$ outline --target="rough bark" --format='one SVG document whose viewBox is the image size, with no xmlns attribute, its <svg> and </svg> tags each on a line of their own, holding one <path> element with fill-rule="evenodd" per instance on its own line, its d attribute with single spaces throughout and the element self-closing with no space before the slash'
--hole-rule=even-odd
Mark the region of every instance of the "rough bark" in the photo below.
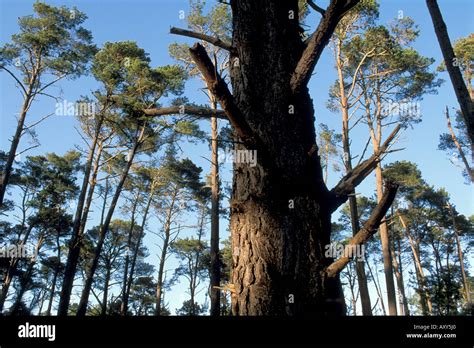
<svg viewBox="0 0 474 348">
<path fill-rule="evenodd" d="M 435 32 L 441 49 L 446 67 L 454 88 L 455 93 L 458 100 L 471 144 L 474 144 L 474 109 L 472 100 L 463 78 L 460 68 L 454 64 L 456 58 L 454 52 L 448 33 L 447 28 L 442 16 L 440 9 L 436 0 L 426 0 L 427 5 L 434 27 Z"/>
<path fill-rule="evenodd" d="M 236 150 L 258 150 L 258 160 L 255 166 L 237 161 L 234 165 L 233 196 L 231 202 L 231 224 L 233 259 L 233 313 L 239 315 L 308 315 L 321 314 L 344 315 L 346 311 L 338 274 L 328 277 L 325 269 L 334 261 L 325 257 L 324 250 L 330 242 L 332 212 L 347 199 L 346 187 L 356 185 L 372 171 L 380 153 L 349 176 L 344 183 L 341 197 L 329 192 L 324 182 L 315 136 L 313 107 L 306 84 L 322 51 L 339 20 L 347 10 L 356 5 L 358 1 L 332 0 L 318 29 L 307 45 L 301 40 L 298 20 L 293 15 L 298 12 L 298 1 L 270 2 L 259 0 L 236 0 L 231 3 L 233 14 L 233 45 L 236 49 L 231 61 L 232 95 L 213 65 L 203 47 L 197 44 L 191 49 L 191 54 L 209 89 L 219 102 L 241 142 L 236 144 Z"/>
</svg>

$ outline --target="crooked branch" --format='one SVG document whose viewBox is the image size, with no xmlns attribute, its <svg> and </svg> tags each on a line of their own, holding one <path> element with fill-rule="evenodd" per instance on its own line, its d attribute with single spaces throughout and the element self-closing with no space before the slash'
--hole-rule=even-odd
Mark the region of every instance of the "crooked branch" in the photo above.
<svg viewBox="0 0 474 348">
<path fill-rule="evenodd" d="M 180 114 L 183 115 L 189 115 L 196 116 L 201 118 L 205 118 L 218 117 L 216 118 L 227 120 L 225 112 L 221 110 L 214 110 L 209 108 L 197 106 L 189 106 L 185 105 L 183 106 L 176 106 L 159 108 L 155 108 L 145 109 L 144 113 L 149 116 L 160 116 Z"/>
<path fill-rule="evenodd" d="M 375 169 L 383 154 L 387 152 L 387 150 L 401 128 L 399 124 L 392 132 L 381 146 L 378 152 L 373 154 L 372 156 L 358 165 L 351 171 L 345 175 L 333 189 L 329 193 L 331 197 L 330 202 L 330 211 L 333 212 L 348 199 L 348 195 Z"/>
<path fill-rule="evenodd" d="M 309 39 L 306 47 L 296 67 L 291 80 L 291 87 L 294 93 L 298 91 L 303 87 L 306 86 L 323 51 L 325 47 L 328 43 L 336 28 L 340 20 L 344 15 L 348 11 L 358 4 L 360 0 L 332 0 L 324 14 L 316 30 Z"/>
<path fill-rule="evenodd" d="M 198 39 L 210 43 L 215 46 L 219 47 L 228 51 L 233 51 L 233 47 L 229 42 L 222 40 L 218 37 L 214 37 L 204 34 L 184 29 L 173 27 L 171 27 L 170 32 L 172 34 L 184 36 Z"/>
<path fill-rule="evenodd" d="M 345 250 L 349 250 L 358 245 L 362 245 L 368 241 L 372 235 L 374 235 L 383 218 L 394 201 L 398 187 L 395 183 L 386 182 L 384 193 L 380 201 L 373 211 L 370 217 L 364 225 L 349 242 Z M 340 273 L 353 257 L 354 253 L 347 252 L 345 255 L 335 261 L 326 268 L 327 277 L 334 277 Z"/>
<path fill-rule="evenodd" d="M 244 116 L 234 101 L 234 99 L 227 86 L 227 85 L 217 72 L 215 67 L 202 44 L 196 43 L 190 50 L 191 56 L 197 67 L 201 73 L 207 85 L 208 89 L 217 100 L 221 106 L 227 117 L 237 134 L 242 140 L 245 145 L 254 145 L 257 141 L 257 139 L 244 117 Z"/>
</svg>

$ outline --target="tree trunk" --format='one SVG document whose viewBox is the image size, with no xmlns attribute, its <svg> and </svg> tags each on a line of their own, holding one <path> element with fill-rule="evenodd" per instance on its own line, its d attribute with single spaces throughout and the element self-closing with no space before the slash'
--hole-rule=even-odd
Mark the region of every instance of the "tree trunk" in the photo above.
<svg viewBox="0 0 474 348">
<path fill-rule="evenodd" d="M 2 287 L 2 290 L 0 294 L 0 313 L 2 313 L 6 299 L 7 299 L 9 289 L 14 276 L 15 276 L 16 271 L 19 259 L 20 258 L 13 258 L 11 261 L 4 279 Z M 23 246 L 25 245 L 34 226 L 31 224 L 26 231 L 21 244 Z"/>
<path fill-rule="evenodd" d="M 316 144 L 312 101 L 305 86 L 300 86 L 294 92 L 292 78 L 304 48 L 299 32 L 297 1 L 271 2 L 260 0 L 231 1 L 233 16 L 233 43 L 236 49 L 236 56 L 232 57 L 231 77 L 235 102 L 253 134 L 250 138 L 256 141 L 256 146 L 235 145 L 237 150 L 257 150 L 258 160 L 255 166 L 240 162 L 234 164 L 233 193 L 231 203 L 231 224 L 233 259 L 233 314 L 240 315 L 345 314 L 346 310 L 339 277 L 329 278 L 325 276 L 325 268 L 333 261 L 324 257 L 324 247 L 330 243 L 331 224 L 328 197 Z M 245 132 L 245 127 L 237 131 Z"/>
<path fill-rule="evenodd" d="M 57 279 L 59 274 L 61 263 L 61 253 L 60 236 L 60 232 L 58 229 L 56 236 L 56 244 L 58 263 L 57 263 L 55 268 L 51 286 L 50 295 L 50 297 L 46 314 L 47 316 L 51 315 L 52 304 L 53 304 L 56 287 Z"/>
<path fill-rule="evenodd" d="M 468 90 L 464 81 L 462 75 L 459 65 L 455 64 L 455 56 L 448 33 L 447 28 L 436 0 L 426 0 L 427 5 L 434 27 L 437 38 L 443 55 L 444 61 L 456 94 L 462 113 L 467 130 L 468 136 L 471 142 L 471 145 L 474 146 L 474 114 L 473 103 Z M 470 64 L 470 62 L 466 62 L 466 64 Z"/>
<path fill-rule="evenodd" d="M 401 253 L 400 249 L 396 250 L 395 247 L 394 241 L 392 241 L 391 253 L 393 264 L 393 269 L 395 273 L 396 283 L 397 281 L 398 294 L 400 313 L 402 315 L 408 315 L 408 307 L 406 297 L 404 284 L 400 254 Z M 400 247 L 399 240 L 398 242 L 398 247 Z M 398 257 L 396 256 L 398 251 Z"/>
<path fill-rule="evenodd" d="M 460 264 L 461 273 L 463 281 L 464 293 L 465 293 L 464 297 L 469 307 L 471 305 L 471 301 L 469 284 L 467 276 L 465 270 L 464 261 L 461 243 L 459 233 L 455 219 L 453 208 L 448 202 L 448 207 L 452 220 L 456 243 L 458 256 Z"/>
<path fill-rule="evenodd" d="M 382 293 L 377 273 L 376 272 L 375 276 L 370 265 L 370 263 L 366 257 L 365 256 L 365 260 L 369 271 L 370 277 L 371 277 L 375 287 L 378 297 L 379 301 L 380 299 L 380 304 L 382 309 L 383 315 L 386 315 L 386 311 Z"/>
<path fill-rule="evenodd" d="M 28 289 L 28 285 L 30 284 L 33 271 L 34 267 L 36 263 L 36 257 L 38 257 L 39 253 L 44 241 L 44 231 L 39 237 L 35 247 L 35 256 L 33 260 L 29 263 L 28 267 L 21 280 L 20 288 L 14 303 L 11 310 L 11 313 L 14 314 L 17 312 L 20 307 L 21 302 L 23 297 L 25 293 Z"/>
<path fill-rule="evenodd" d="M 393 278 L 392 259 L 390 249 L 390 241 L 388 229 L 385 222 L 380 225 L 380 236 L 382 244 L 382 249 L 384 265 L 384 270 L 387 292 L 388 307 L 389 311 L 389 315 L 397 315 L 397 305 L 395 287 Z M 382 170 L 380 164 L 378 164 L 375 170 L 376 174 L 377 196 L 378 202 L 383 195 L 383 185 Z"/>
<path fill-rule="evenodd" d="M 423 268 L 422 268 L 418 245 L 414 240 L 410 232 L 408 225 L 403 216 L 399 214 L 399 218 L 405 231 L 405 233 L 408 238 L 414 261 L 417 280 L 419 285 L 419 291 L 420 302 L 422 309 L 422 314 L 427 315 L 432 313 L 432 305 L 428 292 L 427 294 L 426 283 Z"/>
<path fill-rule="evenodd" d="M 7 187 L 12 170 L 17 151 L 22 134 L 24 130 L 24 126 L 27 113 L 30 107 L 33 100 L 32 93 L 34 83 L 35 84 L 37 77 L 35 72 L 30 80 L 28 88 L 26 92 L 19 116 L 16 130 L 12 140 L 6 163 L 3 169 L 2 174 L 0 178 L 0 207 L 2 207 Z"/>
<path fill-rule="evenodd" d="M 107 263 L 106 268 L 106 273 L 104 283 L 104 287 L 102 303 L 101 310 L 101 316 L 105 316 L 107 314 L 108 294 L 110 278 L 111 274 L 111 269 L 110 271 L 111 265 Z"/>
<path fill-rule="evenodd" d="M 164 274 L 164 268 L 169 245 L 170 241 L 171 225 L 171 218 L 176 201 L 176 198 L 178 193 L 176 188 L 173 194 L 171 199 L 171 203 L 167 213 L 164 232 L 165 232 L 163 243 L 161 256 L 159 266 L 157 282 L 156 295 L 156 302 L 155 315 L 159 316 L 161 315 L 162 305 Z"/>
<path fill-rule="evenodd" d="M 88 301 L 93 279 L 98 263 L 103 244 L 107 233 L 119 198 L 126 179 L 143 136 L 144 131 L 144 127 L 142 127 L 140 133 L 141 133 L 139 137 L 135 142 L 132 149 L 129 152 L 128 160 L 122 172 L 119 182 L 117 186 L 104 222 L 101 226 L 99 234 L 99 237 L 90 268 L 87 274 L 77 313 L 77 316 L 84 316 L 87 310 Z"/>
<path fill-rule="evenodd" d="M 123 305 L 126 294 L 127 289 L 128 277 L 130 258 L 130 252 L 133 235 L 135 224 L 135 215 L 140 195 L 140 191 L 141 190 L 137 189 L 137 194 L 132 204 L 132 212 L 131 216 L 130 227 L 127 239 L 127 248 L 125 258 L 125 262 L 123 275 L 122 286 L 122 303 Z"/>
<path fill-rule="evenodd" d="M 54 295 L 56 287 L 57 278 L 59 273 L 59 265 L 54 271 L 53 277 L 49 294 L 49 300 L 47 309 L 46 314 L 46 316 L 50 316 L 54 299 Z"/>
<path fill-rule="evenodd" d="M 135 248 L 131 262 L 129 275 L 128 277 L 126 289 L 123 297 L 120 311 L 122 316 L 127 315 L 128 309 L 128 304 L 130 293 L 131 288 L 133 281 L 134 272 L 138 255 L 140 248 L 142 239 L 145 233 L 145 230 L 147 218 L 150 207 L 153 200 L 154 190 L 153 183 L 150 192 L 148 201 L 146 205 L 144 213 L 142 218 L 142 222 L 140 226 L 140 233 L 135 244 Z"/>
<path fill-rule="evenodd" d="M 84 171 L 84 175 L 80 193 L 78 199 L 73 225 L 72 236 L 69 242 L 69 251 L 66 263 L 63 280 L 58 311 L 58 316 L 66 316 L 68 313 L 69 304 L 78 262 L 82 243 L 82 234 L 87 220 L 87 216 L 92 198 L 88 199 L 88 203 L 85 210 L 84 207 L 85 201 L 96 148 L 102 124 L 102 117 L 97 126 L 92 144 L 91 145 Z M 99 146 L 99 152 L 96 157 L 96 161 L 91 182 L 91 186 L 95 187 L 95 178 L 97 174 L 102 146 Z M 93 187 L 91 191 L 93 192 Z"/>
<path fill-rule="evenodd" d="M 349 136 L 349 108 L 344 85 L 344 80 L 342 68 L 343 65 L 340 54 L 341 50 L 341 41 L 338 41 L 336 63 L 338 73 L 339 87 L 339 91 L 341 100 L 342 122 L 342 138 L 344 157 L 345 168 L 347 174 L 353 170 Z M 359 288 L 361 298 L 362 312 L 364 316 L 372 316 L 371 304 L 365 269 L 364 261 L 358 259 L 356 262 L 356 269 Z M 349 197 L 349 203 L 351 223 L 352 230 L 354 235 L 360 230 L 360 226 L 357 203 L 357 199 L 355 195 L 355 190 L 353 190 Z"/>
<path fill-rule="evenodd" d="M 221 269 L 220 264 L 219 241 L 219 174 L 218 151 L 218 125 L 216 117 L 211 117 L 211 133 L 212 141 L 211 145 L 212 149 L 211 160 L 212 165 L 211 172 L 211 229 L 210 252 L 210 316 L 220 316 L 220 291 L 218 288 L 220 285 L 220 275 Z M 215 99 L 211 96 L 211 106 L 214 111 L 218 108 Z"/>
</svg>

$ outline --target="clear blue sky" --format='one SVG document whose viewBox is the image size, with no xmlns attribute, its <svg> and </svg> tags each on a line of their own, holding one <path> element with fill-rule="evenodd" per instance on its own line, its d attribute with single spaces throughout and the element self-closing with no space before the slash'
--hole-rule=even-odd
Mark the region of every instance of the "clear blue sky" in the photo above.
<svg viewBox="0 0 474 348">
<path fill-rule="evenodd" d="M 168 45 L 175 41 L 193 43 L 191 39 L 173 36 L 168 33 L 171 26 L 186 27 L 186 21 L 179 19 L 180 10 L 188 11 L 188 0 L 78 0 L 73 1 L 46 1 L 54 5 L 76 6 L 89 17 L 84 26 L 92 31 L 95 43 L 100 46 L 107 41 L 134 40 L 149 53 L 153 65 L 174 64 L 168 54 Z M 453 166 L 445 153 L 437 150 L 439 135 L 447 130 L 443 113 L 445 106 L 456 107 L 457 102 L 447 73 L 439 73 L 445 82 L 436 95 L 427 95 L 421 102 L 423 122 L 404 133 L 397 147 L 406 147 L 405 151 L 395 153 L 386 158 L 386 163 L 397 160 L 409 160 L 417 163 L 427 181 L 437 187 L 445 187 L 459 211 L 467 216 L 474 213 L 473 187 L 465 184 L 460 169 Z M 381 0 L 380 23 L 387 23 L 403 11 L 403 15 L 412 17 L 421 30 L 420 36 L 414 46 L 422 55 L 435 58 L 437 67 L 442 60 L 439 48 L 425 2 L 421 0 Z M 73 117 L 54 116 L 36 128 L 41 145 L 27 154 L 33 155 L 48 152 L 63 153 L 82 142 L 74 129 L 76 122 Z M 317 123 L 327 123 L 330 127 L 340 130 L 340 115 L 331 113 L 325 106 L 328 96 L 328 88 L 336 78 L 331 51 L 327 48 L 317 66 L 315 75 L 310 82 L 310 89 L 315 106 Z M 5 150 L 9 148 L 9 139 L 14 132 L 16 115 L 21 103 L 21 97 L 11 78 L 4 73 L 0 73 L 0 149 Z M 474 14 L 474 0 L 438 0 L 452 40 L 465 36 L 473 32 Z M 17 32 L 17 18 L 32 13 L 33 0 L 0 0 L 0 46 L 10 40 L 10 36 Z M 75 81 L 62 83 L 49 93 L 59 94 L 65 99 L 72 101 L 94 89 L 97 84 L 90 78 L 84 77 Z M 35 104 L 28 117 L 27 125 L 45 115 L 54 112 L 55 102 L 50 99 L 42 99 Z M 200 156 L 208 157 L 208 146 L 203 144 L 188 148 L 187 155 L 209 173 L 209 163 Z M 204 95 L 197 89 L 201 87 L 199 80 L 188 81 L 185 95 L 193 102 L 205 103 Z M 180 305 L 188 296 L 177 288 L 165 298 L 172 308 Z M 355 149 L 360 149 L 367 139 L 365 126 L 361 126 L 352 133 Z M 374 192 L 373 178 L 371 176 L 357 190 L 365 195 L 371 196 Z M 313 13 L 305 22 L 314 28 L 320 19 Z M 329 186 L 335 185 L 341 174 L 332 174 L 329 180 Z M 150 234 L 146 242 L 154 254 L 153 240 Z M 231 180 L 228 163 L 224 180 Z M 26 137 L 22 142 L 20 150 L 29 146 Z M 222 220 L 221 232 L 225 235 L 227 226 Z M 329 0 L 320 0 L 318 4 L 325 7 Z M 204 130 L 208 130 L 208 122 L 202 122 Z M 156 265 L 157 256 L 149 260 Z M 175 263 L 170 263 L 169 268 L 173 267 Z"/>
</svg>

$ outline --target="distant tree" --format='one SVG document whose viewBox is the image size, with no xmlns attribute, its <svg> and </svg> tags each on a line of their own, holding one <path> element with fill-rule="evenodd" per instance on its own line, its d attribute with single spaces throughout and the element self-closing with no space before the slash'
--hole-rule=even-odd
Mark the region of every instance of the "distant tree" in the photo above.
<svg viewBox="0 0 474 348">
<path fill-rule="evenodd" d="M 18 21 L 21 32 L 12 36 L 12 42 L 0 47 L 0 69 L 8 73 L 15 81 L 21 91 L 23 98 L 15 133 L 12 139 L 8 157 L 1 173 L 0 190 L 0 208 L 3 204 L 4 198 L 10 178 L 15 158 L 19 155 L 18 150 L 20 140 L 23 135 L 33 131 L 32 127 L 42 121 L 42 119 L 29 126 L 25 126 L 26 116 L 34 101 L 41 96 L 51 97 L 47 92 L 49 88 L 64 78 L 75 78 L 85 73 L 89 61 L 97 50 L 92 43 L 92 34 L 80 25 L 87 19 L 86 15 L 75 8 L 55 7 L 41 2 L 37 2 L 33 4 L 34 15 L 20 17 Z M 13 69 L 19 70 L 17 74 Z"/>
</svg>

